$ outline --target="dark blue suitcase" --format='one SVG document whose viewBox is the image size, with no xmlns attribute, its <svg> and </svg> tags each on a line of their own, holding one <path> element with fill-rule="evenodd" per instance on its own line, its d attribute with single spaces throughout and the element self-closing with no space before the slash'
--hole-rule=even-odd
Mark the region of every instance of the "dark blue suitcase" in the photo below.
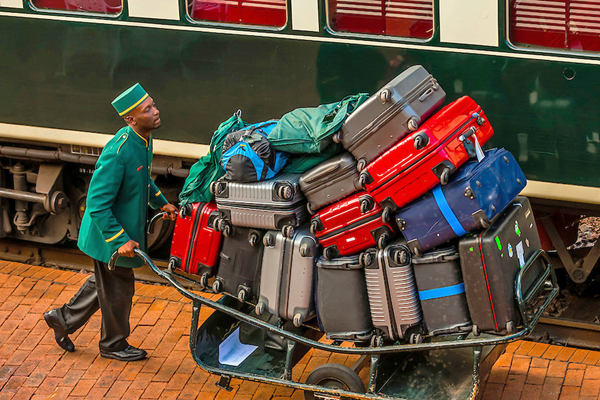
<svg viewBox="0 0 600 400">
<path fill-rule="evenodd" d="M 396 215 L 396 221 L 412 252 L 419 255 L 426 250 L 442 244 L 454 238 L 464 236 L 467 232 L 488 227 L 492 218 L 503 211 L 512 200 L 522 191 L 526 184 L 526 178 L 513 156 L 504 149 L 492 149 L 484 153 L 485 157 L 479 162 L 475 160 L 468 162 L 452 175 L 448 184 L 443 186 L 438 184 L 434 189 L 401 209 Z"/>
</svg>

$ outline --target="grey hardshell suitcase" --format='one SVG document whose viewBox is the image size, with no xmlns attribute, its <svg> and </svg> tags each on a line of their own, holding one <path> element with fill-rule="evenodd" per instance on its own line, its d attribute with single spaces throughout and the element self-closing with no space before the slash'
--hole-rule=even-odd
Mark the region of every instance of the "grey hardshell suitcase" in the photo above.
<svg viewBox="0 0 600 400">
<path fill-rule="evenodd" d="M 353 154 L 358 161 L 358 169 L 362 170 L 366 165 L 390 148 L 410 132 L 416 131 L 419 126 L 443 104 L 446 94 L 433 77 L 421 65 L 414 65 L 403 72 L 368 99 L 346 119 L 339 132 L 332 139 L 340 143 Z"/>
<path fill-rule="evenodd" d="M 215 222 L 215 228 L 223 232 L 224 236 L 228 235 L 231 225 L 267 229 L 281 229 L 283 234 L 288 237 L 293 237 L 294 228 L 302 224 L 309 216 L 306 204 L 306 199 L 300 190 L 298 183 L 301 174 L 281 174 L 270 180 L 250 183 L 234 182 L 220 179 L 211 186 L 211 190 L 215 195 L 216 203 L 221 217 Z"/>
<path fill-rule="evenodd" d="M 256 306 L 256 314 L 261 315 L 265 310 L 286 320 L 293 320 L 294 325 L 300 327 L 302 323 L 315 315 L 313 291 L 315 260 L 320 249 L 317 240 L 310 232 L 307 225 L 296 230 L 292 238 L 285 237 L 280 231 L 268 231 L 263 238 L 264 247 L 259 300 Z"/>
<path fill-rule="evenodd" d="M 355 192 L 362 189 L 359 179 L 359 175 L 356 161 L 352 155 L 346 152 L 335 156 L 307 171 L 301 177 L 299 183 L 301 189 L 308 201 L 308 211 L 313 214 L 324 206 L 331 204 L 346 197 Z"/>
<path fill-rule="evenodd" d="M 364 270 L 364 266 L 359 263 L 359 254 L 328 260 L 321 256 L 317 261 L 317 274 L 315 294 L 315 299 L 318 323 L 321 330 L 326 333 L 326 338 L 330 340 L 357 342 L 369 341 L 373 334 L 373 326 L 370 313 Z"/>
<path fill-rule="evenodd" d="M 378 336 L 392 340 L 403 340 L 408 337 L 411 343 L 418 343 L 422 341 L 420 333 L 421 329 L 422 315 L 411 260 L 410 251 L 403 239 L 394 242 L 382 250 L 365 252 L 361 254 L 360 258 L 365 267 L 365 276 L 372 320 Z"/>
</svg>

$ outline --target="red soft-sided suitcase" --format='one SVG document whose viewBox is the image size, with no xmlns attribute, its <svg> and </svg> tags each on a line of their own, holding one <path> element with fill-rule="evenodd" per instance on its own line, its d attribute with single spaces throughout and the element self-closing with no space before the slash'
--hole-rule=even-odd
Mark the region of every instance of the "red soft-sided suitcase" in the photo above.
<svg viewBox="0 0 600 400">
<path fill-rule="evenodd" d="M 391 212 L 417 198 L 439 183 L 446 184 L 451 173 L 477 153 L 475 137 L 481 146 L 493 136 L 493 130 L 482 109 L 469 96 L 464 96 L 445 107 L 426 121 L 416 132 L 402 140 L 367 166 L 361 173 L 361 181 L 367 191 L 384 209 L 383 220 L 390 221 Z"/>
<path fill-rule="evenodd" d="M 366 192 L 362 191 L 350 196 L 322 209 L 312 217 L 310 229 L 322 246 L 324 258 L 328 259 L 355 254 L 370 247 L 377 246 L 381 249 L 385 247 L 396 231 L 395 225 L 391 223 L 383 223 L 381 217 L 383 209 Z"/>
<path fill-rule="evenodd" d="M 202 276 L 200 284 L 207 286 L 209 276 L 214 275 L 214 268 L 217 264 L 222 240 L 222 233 L 214 230 L 213 226 L 214 220 L 219 217 L 215 202 L 209 203 L 191 203 L 181 207 L 176 222 L 171 246 L 169 268 L 178 268 L 188 273 Z"/>
</svg>

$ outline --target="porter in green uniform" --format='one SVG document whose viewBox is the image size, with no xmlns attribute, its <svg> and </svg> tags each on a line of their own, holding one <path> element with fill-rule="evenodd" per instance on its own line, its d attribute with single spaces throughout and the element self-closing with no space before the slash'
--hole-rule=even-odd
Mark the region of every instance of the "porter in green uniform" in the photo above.
<svg viewBox="0 0 600 400">
<path fill-rule="evenodd" d="M 102 314 L 102 329 L 100 343 L 100 353 L 104 357 L 127 361 L 143 359 L 147 352 L 129 345 L 126 340 L 130 333 L 129 318 L 134 290 L 134 276 L 131 268 L 142 266 L 142 260 L 134 257 L 134 248 L 146 249 L 146 237 L 145 233 L 148 205 L 165 210 L 174 218 L 176 207 L 169 203 L 151 179 L 152 147 L 151 131 L 160 127 L 161 123 L 159 112 L 153 101 L 140 85 L 136 84 L 116 98 L 112 103 L 117 112 L 124 118 L 128 126 L 123 128 L 106 144 L 98 161 L 88 190 L 87 205 L 80 229 L 78 244 L 79 248 L 94 259 L 95 271 L 68 304 L 44 314 L 45 321 L 54 329 L 57 343 L 66 351 L 74 351 L 74 345 L 67 335 L 82 327 L 99 308 Z M 118 258 L 116 270 L 108 270 L 107 264 L 114 251 L 125 257 Z"/>
</svg>

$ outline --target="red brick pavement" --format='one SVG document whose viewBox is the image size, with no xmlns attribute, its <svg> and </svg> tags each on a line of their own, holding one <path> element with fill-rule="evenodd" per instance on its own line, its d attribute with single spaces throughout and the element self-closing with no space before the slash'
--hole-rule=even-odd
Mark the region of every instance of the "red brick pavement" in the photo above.
<svg viewBox="0 0 600 400">
<path fill-rule="evenodd" d="M 111 398 L 116 399 L 216 399 L 263 400 L 303 399 L 303 391 L 233 379 L 231 393 L 215 387 L 216 378 L 197 367 L 189 352 L 189 326 L 191 319 L 191 303 L 171 287 L 137 283 L 131 318 L 132 333 L 129 342 L 148 351 L 149 357 L 145 360 L 127 363 L 101 358 L 98 352 L 100 317 L 99 312 L 81 329 L 71 336 L 76 346 L 75 353 L 66 353 L 55 344 L 52 331 L 46 326 L 42 313 L 67 302 L 87 278 L 87 274 L 0 261 L 0 400 L 15 399 Z M 493 367 L 483 394 L 483 400 L 538 399 L 600 399 L 600 352 L 525 342 L 512 343 Z M 294 378 L 305 379 L 314 368 L 327 362 L 334 362 L 351 366 L 358 357 L 311 350 L 293 370 Z M 369 371 L 366 367 L 360 374 L 365 380 Z"/>
</svg>

